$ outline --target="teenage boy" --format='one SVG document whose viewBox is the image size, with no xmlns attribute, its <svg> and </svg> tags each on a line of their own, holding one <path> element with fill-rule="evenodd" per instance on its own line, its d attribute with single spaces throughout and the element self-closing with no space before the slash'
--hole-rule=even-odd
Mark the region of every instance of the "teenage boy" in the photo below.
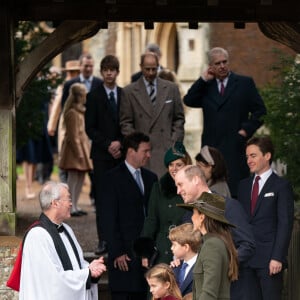
<svg viewBox="0 0 300 300">
<path fill-rule="evenodd" d="M 85 125 L 87 134 L 92 142 L 91 153 L 91 157 L 93 161 L 94 173 L 95 198 L 96 216 L 96 221 L 99 241 L 99 245 L 95 252 L 98 255 L 107 251 L 106 243 L 101 236 L 102 230 L 100 227 L 99 214 L 101 209 L 100 206 L 101 199 L 99 198 L 101 185 L 104 172 L 118 165 L 121 161 L 121 149 L 122 137 L 119 124 L 119 109 L 121 98 L 121 88 L 117 86 L 116 81 L 119 74 L 119 60 L 114 55 L 107 55 L 101 60 L 100 67 L 100 72 L 103 82 L 98 88 L 90 92 L 87 96 L 85 119 Z"/>
<path fill-rule="evenodd" d="M 193 225 L 190 223 L 186 223 L 175 227 L 170 230 L 169 234 L 169 238 L 172 244 L 171 249 L 174 255 L 175 259 L 181 260 L 182 262 L 179 266 L 174 268 L 174 272 L 178 285 L 183 297 L 187 294 L 192 292 L 193 278 L 193 268 L 197 258 L 197 254 L 199 250 L 201 241 L 201 237 L 200 233 L 193 230 Z"/>
</svg>

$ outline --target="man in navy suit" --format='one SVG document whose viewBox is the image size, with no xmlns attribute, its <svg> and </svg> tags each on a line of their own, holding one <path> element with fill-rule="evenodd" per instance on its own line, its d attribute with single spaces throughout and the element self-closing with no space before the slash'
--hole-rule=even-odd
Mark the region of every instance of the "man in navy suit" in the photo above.
<svg viewBox="0 0 300 300">
<path fill-rule="evenodd" d="M 236 228 L 232 228 L 232 235 L 234 243 L 238 253 L 239 267 L 239 279 L 231 284 L 230 297 L 231 300 L 248 300 L 248 290 L 246 290 L 248 283 L 244 273 L 249 259 L 255 254 L 255 243 L 251 227 L 248 222 L 246 213 L 238 200 L 226 197 L 225 200 L 225 216 L 230 222 L 236 226 Z M 211 192 L 208 187 L 204 173 L 198 166 L 193 166 L 189 165 L 179 170 L 175 177 L 175 181 L 177 188 L 177 193 L 181 195 L 185 203 L 190 203 L 195 201 L 200 197 L 203 192 Z M 191 222 L 191 213 L 189 212 L 183 217 L 183 222 Z"/>
<path fill-rule="evenodd" d="M 93 76 L 94 66 L 94 62 L 93 57 L 89 54 L 84 54 L 79 57 L 80 64 L 80 75 L 67 81 L 64 85 L 63 89 L 62 102 L 61 100 L 62 107 L 64 106 L 65 102 L 68 97 L 70 88 L 72 84 L 77 83 L 82 83 L 86 85 L 87 89 L 88 93 L 89 92 L 98 87 L 101 85 L 102 81 L 100 78 Z"/>
<path fill-rule="evenodd" d="M 287 261 L 288 249 L 293 226 L 294 210 L 294 204 L 292 187 L 286 179 L 280 177 L 273 172 L 271 167 L 274 151 L 272 143 L 269 137 L 254 137 L 247 142 L 246 151 L 247 163 L 250 170 L 254 175 L 250 178 L 245 179 L 240 182 L 238 192 L 238 199 L 241 203 L 246 211 L 252 227 L 256 244 L 256 253 L 248 262 L 249 267 L 248 271 L 249 281 L 253 284 L 251 290 L 255 293 L 251 299 L 260 300 L 280 300 L 283 283 L 283 271 L 287 266 Z M 257 190 L 258 197 L 254 198 L 256 181 L 258 183 Z"/>
<path fill-rule="evenodd" d="M 99 243 L 95 253 L 98 255 L 106 251 L 105 241 L 101 238 L 101 231 L 99 218 L 100 210 L 100 190 L 102 186 L 102 179 L 104 172 L 118 165 L 121 161 L 121 153 L 122 137 L 120 129 L 118 113 L 121 99 L 121 88 L 117 86 L 116 80 L 119 74 L 119 60 L 114 55 L 107 55 L 101 60 L 100 67 L 100 72 L 104 82 L 91 91 L 87 96 L 85 119 L 85 127 L 87 134 L 92 142 L 91 153 L 91 157 L 93 161 L 93 177 L 95 192 L 96 221 Z"/>
<path fill-rule="evenodd" d="M 144 134 L 139 132 L 135 132 L 124 137 L 123 146 L 124 153 L 126 156 L 125 161 L 114 168 L 106 172 L 102 182 L 101 199 L 100 223 L 103 230 L 104 238 L 107 242 L 108 250 L 108 268 L 109 284 L 112 300 L 146 300 L 147 296 L 147 285 L 140 260 L 135 256 L 133 248 L 135 240 L 140 236 L 147 210 L 148 202 L 153 183 L 157 181 L 157 177 L 154 173 L 142 167 L 149 161 L 151 151 L 150 138 Z"/>
<path fill-rule="evenodd" d="M 228 172 L 228 183 L 232 197 L 236 198 L 238 184 L 240 180 L 249 176 L 249 172 L 245 158 L 245 143 L 262 124 L 261 117 L 266 114 L 266 109 L 262 99 L 257 90 L 253 79 L 249 77 L 238 75 L 230 71 L 229 66 L 229 57 L 228 53 L 225 49 L 217 47 L 210 50 L 208 56 L 209 67 L 195 83 L 190 88 L 184 98 L 184 102 L 187 106 L 199 108 L 203 109 L 204 120 L 202 140 L 202 145 L 206 145 L 214 147 L 221 151 L 227 164 Z"/>
</svg>

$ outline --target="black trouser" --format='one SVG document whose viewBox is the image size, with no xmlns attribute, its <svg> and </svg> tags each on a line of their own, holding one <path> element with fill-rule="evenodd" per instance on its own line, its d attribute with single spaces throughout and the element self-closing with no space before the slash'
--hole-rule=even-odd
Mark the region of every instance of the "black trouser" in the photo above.
<svg viewBox="0 0 300 300">
<path fill-rule="evenodd" d="M 96 213 L 96 222 L 98 237 L 99 241 L 102 240 L 101 235 L 100 214 L 101 208 L 101 191 L 103 179 L 105 172 L 111 169 L 117 165 L 120 161 L 118 160 L 93 160 L 93 176 L 94 190 L 94 194 Z"/>
</svg>

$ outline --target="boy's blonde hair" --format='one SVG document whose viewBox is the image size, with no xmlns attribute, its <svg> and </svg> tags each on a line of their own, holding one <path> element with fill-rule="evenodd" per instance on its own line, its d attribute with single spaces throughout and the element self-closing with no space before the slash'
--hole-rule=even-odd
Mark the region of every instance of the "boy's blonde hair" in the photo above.
<svg viewBox="0 0 300 300">
<path fill-rule="evenodd" d="M 196 253 L 198 252 L 201 242 L 201 235 L 199 231 L 194 231 L 193 229 L 193 225 L 190 223 L 186 223 L 175 227 L 170 230 L 169 234 L 169 238 L 171 242 L 177 241 L 176 242 L 178 243 L 183 246 L 183 245 L 188 244 L 193 252 Z"/>
</svg>

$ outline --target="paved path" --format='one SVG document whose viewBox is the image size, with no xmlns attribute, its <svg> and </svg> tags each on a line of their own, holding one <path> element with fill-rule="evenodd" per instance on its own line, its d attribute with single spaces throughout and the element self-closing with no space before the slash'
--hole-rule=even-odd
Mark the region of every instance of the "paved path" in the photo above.
<svg viewBox="0 0 300 300">
<path fill-rule="evenodd" d="M 98 240 L 96 230 L 96 225 L 94 209 L 89 198 L 90 182 L 87 175 L 79 200 L 79 207 L 88 212 L 88 216 L 72 217 L 66 221 L 73 229 L 84 252 L 89 253 L 93 253 L 97 246 Z M 22 237 L 26 229 L 32 222 L 38 218 L 41 212 L 38 199 L 38 194 L 41 189 L 41 185 L 35 180 L 33 187 L 36 195 L 34 199 L 26 199 L 25 194 L 25 180 L 23 175 L 19 175 L 16 186 L 17 188 L 17 223 L 16 236 Z M 57 180 L 57 176 L 53 175 L 52 176 L 51 180 Z"/>
</svg>

